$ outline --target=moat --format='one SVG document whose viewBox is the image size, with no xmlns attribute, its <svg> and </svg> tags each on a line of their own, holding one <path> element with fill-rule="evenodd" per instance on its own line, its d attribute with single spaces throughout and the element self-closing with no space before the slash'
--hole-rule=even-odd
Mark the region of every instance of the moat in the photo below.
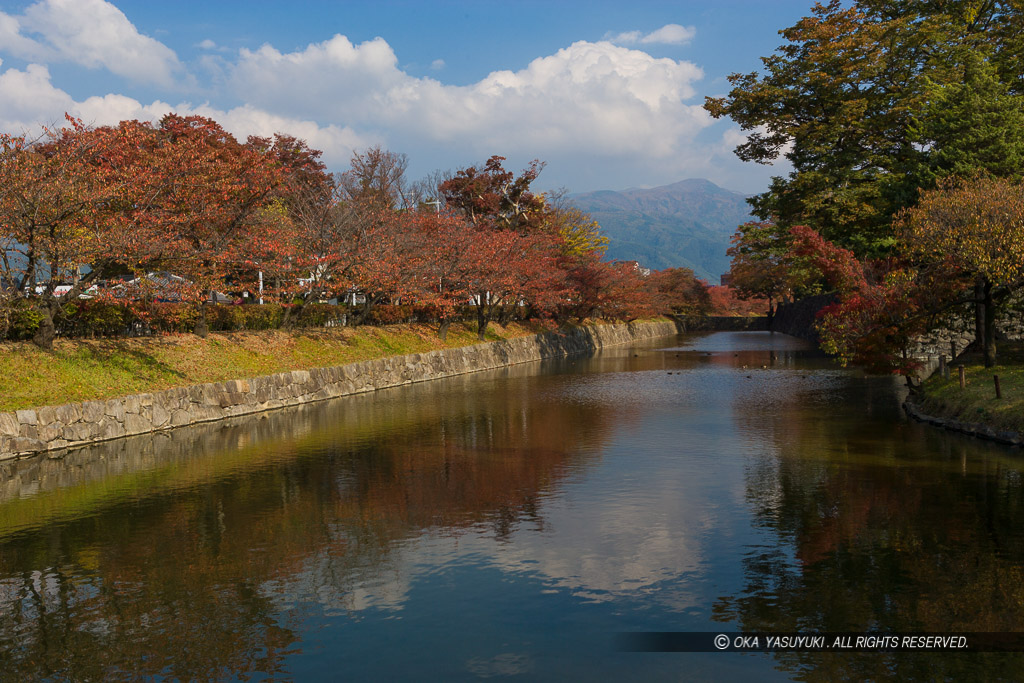
<svg viewBox="0 0 1024 683">
<path fill-rule="evenodd" d="M 1015 653 L 637 653 L 616 650 L 616 636 L 631 632 L 1006 632 L 1024 625 L 1024 456 L 1020 451 L 915 424 L 902 414 L 900 380 L 840 368 L 798 339 L 763 331 L 690 334 L 604 350 L 593 357 L 552 360 L 447 379 L 91 447 L 58 459 L 39 457 L 0 464 L 0 680 L 244 679 L 303 680 L 830 680 L 899 677 L 975 680 L 1024 677 L 1024 658 Z"/>
</svg>

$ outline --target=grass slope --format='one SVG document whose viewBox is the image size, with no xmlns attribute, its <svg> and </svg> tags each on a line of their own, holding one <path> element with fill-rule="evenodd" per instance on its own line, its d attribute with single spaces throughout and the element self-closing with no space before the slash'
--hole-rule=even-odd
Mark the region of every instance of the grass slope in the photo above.
<svg viewBox="0 0 1024 683">
<path fill-rule="evenodd" d="M 996 368 L 985 368 L 980 354 L 965 354 L 956 362 L 965 364 L 966 388 L 960 389 L 957 368 L 950 367 L 950 379 L 945 379 L 937 374 L 924 383 L 922 397 L 916 401 L 923 413 L 936 417 L 951 418 L 965 422 L 984 423 L 998 430 L 1008 430 L 1024 432 L 1024 342 L 1003 342 L 999 345 Z M 993 375 L 999 375 L 1003 399 L 995 398 Z"/>
<path fill-rule="evenodd" d="M 210 334 L 205 340 L 192 335 L 110 340 L 58 340 L 52 353 L 44 351 L 28 343 L 0 343 L 0 412 L 116 397 L 183 386 L 273 374 L 298 369 L 336 366 L 377 358 L 465 346 L 478 343 L 474 324 L 452 324 L 444 344 L 437 338 L 436 327 L 419 323 L 384 327 L 335 328 L 330 330 L 278 331 L 251 333 Z M 491 323 L 487 340 L 507 339 L 541 332 L 541 325 L 513 323 L 505 327 Z"/>
</svg>

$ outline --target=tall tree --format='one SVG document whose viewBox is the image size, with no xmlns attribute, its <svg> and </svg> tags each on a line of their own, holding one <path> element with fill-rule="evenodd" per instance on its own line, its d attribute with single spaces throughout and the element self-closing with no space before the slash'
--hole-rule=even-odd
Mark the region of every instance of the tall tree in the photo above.
<svg viewBox="0 0 1024 683">
<path fill-rule="evenodd" d="M 388 151 L 377 145 L 362 152 L 354 152 L 350 162 L 350 170 L 340 175 L 339 184 L 349 200 L 371 205 L 379 209 L 401 209 L 410 207 L 410 188 L 406 175 L 408 160 L 407 155 Z"/>
<path fill-rule="evenodd" d="M 460 211 L 474 223 L 490 220 L 498 229 L 510 229 L 525 233 L 537 230 L 544 216 L 544 203 L 542 197 L 532 192 L 531 185 L 545 165 L 536 159 L 518 176 L 503 168 L 504 157 L 494 155 L 484 164 L 483 168 L 469 167 L 458 171 L 454 177 L 441 184 L 440 189 L 449 208 Z"/>
<path fill-rule="evenodd" d="M 1004 99 L 1021 97 L 1024 62 L 1020 59 L 1021 35 L 1024 30 L 1024 6 L 1013 0 L 951 0 L 947 2 L 904 2 L 897 0 L 857 0 L 850 4 L 836 0 L 813 7 L 812 14 L 781 33 L 787 41 L 771 56 L 762 58 L 765 72 L 730 75 L 732 89 L 726 97 L 706 99 L 705 108 L 715 117 L 729 116 L 748 132 L 747 140 L 735 150 L 740 159 L 769 164 L 784 155 L 794 166 L 788 177 L 774 177 L 769 190 L 751 199 L 756 216 L 787 228 L 803 223 L 817 227 L 826 238 L 866 256 L 884 253 L 895 244 L 890 217 L 916 200 L 917 188 L 926 180 L 915 175 L 930 165 L 929 155 L 956 148 L 951 142 L 960 124 L 929 128 L 919 117 L 938 87 L 953 86 L 948 95 L 955 96 L 971 55 L 981 56 L 989 65 L 982 78 L 998 78 Z M 918 131 L 933 135 L 944 129 L 945 139 L 922 145 Z M 991 162 L 986 153 L 970 160 L 970 165 L 983 170 Z M 1008 171 L 998 164 L 988 170 L 1002 174 Z"/>
</svg>

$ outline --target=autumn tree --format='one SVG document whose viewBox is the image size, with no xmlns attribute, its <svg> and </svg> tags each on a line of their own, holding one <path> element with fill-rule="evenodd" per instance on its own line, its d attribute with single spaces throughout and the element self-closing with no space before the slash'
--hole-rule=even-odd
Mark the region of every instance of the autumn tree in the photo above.
<svg viewBox="0 0 1024 683">
<path fill-rule="evenodd" d="M 141 198 L 131 209 L 130 226 L 146 241 L 134 260 L 149 265 L 157 263 L 190 280 L 199 312 L 196 333 L 202 336 L 207 333 L 206 309 L 216 288 L 246 260 L 254 219 L 259 216 L 283 181 L 282 167 L 261 143 L 243 145 L 211 119 L 198 116 L 184 117 L 169 113 L 152 130 L 148 146 L 141 151 L 140 161 L 148 170 L 137 196 Z"/>
<path fill-rule="evenodd" d="M 690 268 L 667 268 L 659 271 L 653 271 L 648 277 L 648 286 L 653 296 L 653 302 L 659 313 L 670 313 L 685 315 L 707 315 L 711 308 L 711 300 L 707 283 L 697 278 Z"/>
<path fill-rule="evenodd" d="M 543 219 L 544 205 L 542 197 L 532 192 L 531 185 L 545 165 L 536 159 L 518 176 L 503 168 L 504 157 L 494 155 L 480 168 L 473 166 L 457 171 L 455 176 L 441 184 L 439 188 L 448 207 L 463 214 L 474 224 L 490 220 L 496 228 L 514 230 L 524 233 L 534 231 Z"/>
<path fill-rule="evenodd" d="M 572 255 L 581 255 L 591 253 L 602 255 L 607 251 L 608 237 L 602 233 L 602 227 L 591 215 L 568 202 L 565 189 L 544 194 L 544 216 L 543 229 L 561 238 L 563 254 Z"/>
<path fill-rule="evenodd" d="M 8 305 L 15 300 L 25 300 L 38 318 L 38 326 L 33 341 L 42 348 L 51 349 L 56 330 L 55 321 L 61 314 L 66 302 L 73 301 L 105 273 L 105 267 L 114 259 L 105 230 L 107 209 L 120 187 L 96 170 L 101 150 L 92 131 L 69 117 L 69 127 L 47 128 L 39 138 L 1 136 L 0 144 L 0 248 L 3 252 L 0 268 L 0 288 Z M 56 289 L 62 285 L 70 285 L 70 291 Z M 91 264 L 92 269 L 81 270 L 84 264 Z"/>
<path fill-rule="evenodd" d="M 731 239 L 732 245 L 727 251 L 732 260 L 730 271 L 731 285 L 741 297 L 748 299 L 763 299 L 767 301 L 769 325 L 774 316 L 777 303 L 785 303 L 797 293 L 807 293 L 817 274 L 793 254 L 791 235 L 772 222 L 750 222 L 741 225 Z"/>
<path fill-rule="evenodd" d="M 370 205 L 376 209 L 396 209 L 407 208 L 411 205 L 410 196 L 411 189 L 406 174 L 408 159 L 406 155 L 389 151 L 376 145 L 366 150 L 354 152 L 350 161 L 350 169 L 338 177 L 338 184 L 347 200 Z"/>
<path fill-rule="evenodd" d="M 973 299 L 979 306 L 977 343 L 983 349 L 986 367 L 994 366 L 996 359 L 995 326 L 999 304 L 1024 284 L 1024 185 L 1004 179 L 980 178 L 966 181 L 953 180 L 943 183 L 935 190 L 923 193 L 918 205 L 902 214 L 900 223 L 910 256 L 923 267 L 940 267 L 949 279 L 962 278 L 973 282 Z"/>
</svg>

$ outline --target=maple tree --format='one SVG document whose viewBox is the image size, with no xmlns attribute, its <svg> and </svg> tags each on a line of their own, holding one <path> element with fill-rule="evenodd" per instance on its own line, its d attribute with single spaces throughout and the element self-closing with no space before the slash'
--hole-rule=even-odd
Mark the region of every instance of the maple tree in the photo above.
<svg viewBox="0 0 1024 683">
<path fill-rule="evenodd" d="M 731 239 L 732 245 L 727 251 L 732 260 L 730 269 L 731 281 L 730 285 L 741 298 L 766 300 L 770 325 L 775 313 L 776 305 L 790 300 L 795 296 L 813 293 L 815 281 L 818 274 L 792 252 L 792 235 L 773 222 L 749 222 L 740 226 Z"/>
</svg>

